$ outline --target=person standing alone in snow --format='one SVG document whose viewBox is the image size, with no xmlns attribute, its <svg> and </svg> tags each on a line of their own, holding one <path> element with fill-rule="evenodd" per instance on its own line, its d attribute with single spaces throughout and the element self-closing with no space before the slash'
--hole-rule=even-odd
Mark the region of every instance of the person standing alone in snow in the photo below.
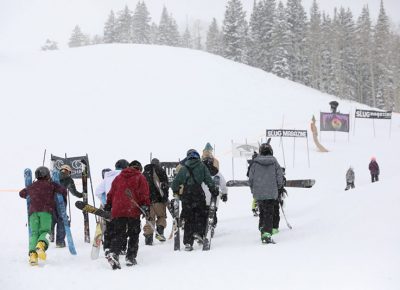
<svg viewBox="0 0 400 290">
<path fill-rule="evenodd" d="M 50 180 L 50 172 L 47 167 L 41 166 L 36 169 L 35 174 L 36 181 L 31 185 L 19 192 L 19 196 L 26 199 L 29 195 L 30 201 L 29 210 L 28 208 L 29 216 L 29 226 L 31 230 L 31 234 L 29 242 L 29 261 L 31 265 L 38 265 L 38 257 L 42 260 L 46 260 L 46 251 L 49 245 L 48 239 L 52 223 L 52 215 L 55 211 L 56 207 L 55 197 L 56 193 L 61 193 L 66 200 L 67 190 L 62 186 Z"/>
<path fill-rule="evenodd" d="M 372 183 L 379 180 L 380 169 L 375 157 L 372 157 L 370 162 L 369 164 L 369 168 L 371 176 L 371 179 Z"/>
<path fill-rule="evenodd" d="M 355 174 L 353 168 L 350 166 L 346 173 L 346 182 L 347 184 L 345 190 L 347 190 L 351 188 L 355 188 L 354 182 L 355 180 Z"/>
<path fill-rule="evenodd" d="M 257 202 L 260 211 L 259 220 L 259 229 L 261 233 L 261 241 L 264 243 L 274 243 L 271 237 L 274 223 L 274 215 L 275 207 L 279 207 L 278 192 L 284 185 L 283 173 L 281 167 L 276 159 L 273 155 L 273 151 L 271 145 L 267 143 L 262 143 L 259 149 L 259 155 L 254 158 L 249 170 L 249 180 L 250 188 L 254 198 Z"/>
</svg>

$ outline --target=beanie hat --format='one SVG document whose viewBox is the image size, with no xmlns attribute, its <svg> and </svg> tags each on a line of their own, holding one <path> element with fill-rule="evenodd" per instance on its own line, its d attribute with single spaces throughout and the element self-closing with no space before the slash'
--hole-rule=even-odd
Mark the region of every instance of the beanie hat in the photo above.
<svg viewBox="0 0 400 290">
<path fill-rule="evenodd" d="M 209 142 L 208 142 L 203 150 L 204 151 L 213 151 L 213 148 Z"/>
</svg>

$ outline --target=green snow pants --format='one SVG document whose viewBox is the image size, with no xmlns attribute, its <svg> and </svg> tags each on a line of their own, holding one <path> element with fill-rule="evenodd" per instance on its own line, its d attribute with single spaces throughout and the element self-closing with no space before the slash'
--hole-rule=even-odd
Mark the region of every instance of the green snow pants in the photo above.
<svg viewBox="0 0 400 290">
<path fill-rule="evenodd" d="M 29 223 L 31 230 L 31 234 L 29 242 L 29 252 L 35 252 L 38 241 L 44 241 L 46 244 L 46 249 L 49 244 L 48 238 L 51 230 L 52 221 L 52 217 L 51 213 L 45 212 L 35 212 L 30 215 L 29 219 Z"/>
</svg>

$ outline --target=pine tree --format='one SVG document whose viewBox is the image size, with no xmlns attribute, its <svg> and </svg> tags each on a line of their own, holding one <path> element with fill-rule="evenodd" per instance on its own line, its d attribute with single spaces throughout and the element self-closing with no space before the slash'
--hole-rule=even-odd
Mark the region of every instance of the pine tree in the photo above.
<svg viewBox="0 0 400 290">
<path fill-rule="evenodd" d="M 375 64 L 374 71 L 374 78 L 376 82 L 375 99 L 374 107 L 375 106 L 382 109 L 387 108 L 391 109 L 394 105 L 394 98 L 393 69 L 391 65 L 391 60 L 389 59 L 390 53 L 390 38 L 389 21 L 384 8 L 383 1 L 381 1 L 380 10 L 376 26 L 375 25 L 374 42 L 374 57 L 375 55 L 374 64 Z"/>
<path fill-rule="evenodd" d="M 153 22 L 150 27 L 150 44 L 157 44 L 158 42 L 158 28 L 157 24 L 156 24 Z"/>
<path fill-rule="evenodd" d="M 115 28 L 116 36 L 116 42 L 123 43 L 131 43 L 132 41 L 132 12 L 133 11 L 129 10 L 128 6 L 125 6 L 125 9 L 119 12 L 118 15 L 116 22 Z"/>
<path fill-rule="evenodd" d="M 207 34 L 206 45 L 206 51 L 207 51 L 214 54 L 221 55 L 222 53 L 222 38 L 221 31 L 220 33 L 218 26 L 217 21 L 214 17 L 210 26 Z"/>
<path fill-rule="evenodd" d="M 288 55 L 289 41 L 288 32 L 289 32 L 287 19 L 286 12 L 285 8 L 282 2 L 279 2 L 276 12 L 276 15 L 272 32 L 272 72 L 278 76 L 283 78 L 290 79 L 291 75 L 289 66 L 288 61 Z"/>
<path fill-rule="evenodd" d="M 290 45 L 288 53 L 289 55 L 289 65 L 292 77 L 292 80 L 305 84 L 308 84 L 309 80 L 308 71 L 308 64 L 306 56 L 306 25 L 307 19 L 306 14 L 304 8 L 301 3 L 301 0 L 287 0 L 287 18 L 289 26 L 289 37 Z"/>
<path fill-rule="evenodd" d="M 146 4 L 143 2 L 138 2 L 132 19 L 132 43 L 149 44 L 151 41 L 151 31 L 150 22 L 151 20 L 149 12 L 148 12 Z"/>
<path fill-rule="evenodd" d="M 336 85 L 334 68 L 333 59 L 334 52 L 333 37 L 333 26 L 332 21 L 329 15 L 323 13 L 322 18 L 321 31 L 322 35 L 321 50 L 321 67 L 320 90 L 329 94 L 336 95 L 338 91 Z"/>
<path fill-rule="evenodd" d="M 193 41 L 188 27 L 187 25 L 184 34 L 182 36 L 182 47 L 187 48 L 193 48 Z"/>
<path fill-rule="evenodd" d="M 84 35 L 78 25 L 77 24 L 73 30 L 73 31 L 68 44 L 70 48 L 71 47 L 78 47 L 83 46 L 88 44 L 87 36 Z"/>
<path fill-rule="evenodd" d="M 203 49 L 201 33 L 202 30 L 200 21 L 198 20 L 196 20 L 193 25 L 193 48 L 198 50 L 202 50 Z"/>
<path fill-rule="evenodd" d="M 307 59 L 309 60 L 310 80 L 310 86 L 316 89 L 320 89 L 321 81 L 321 58 L 322 54 L 321 49 L 322 42 L 321 19 L 321 14 L 316 0 L 314 0 L 310 12 L 310 20 L 308 25 L 307 36 Z"/>
<path fill-rule="evenodd" d="M 175 46 L 179 46 L 180 40 L 180 36 L 179 34 L 177 25 L 175 20 L 174 20 L 172 16 L 168 15 L 168 12 L 166 7 L 164 5 L 160 21 L 158 28 L 157 44 L 162 45 Z"/>
<path fill-rule="evenodd" d="M 41 48 L 41 50 L 45 51 L 50 50 L 58 50 L 58 47 L 57 42 L 53 41 L 49 39 L 47 39 L 45 43 Z"/>
<path fill-rule="evenodd" d="M 223 56 L 229 59 L 239 62 L 247 62 L 247 23 L 245 19 L 245 13 L 243 10 L 240 0 L 229 0 L 227 5 L 223 22 Z"/>
<path fill-rule="evenodd" d="M 104 43 L 112 43 L 116 42 L 116 24 L 115 15 L 112 9 L 107 20 L 107 21 L 104 26 Z"/>
</svg>

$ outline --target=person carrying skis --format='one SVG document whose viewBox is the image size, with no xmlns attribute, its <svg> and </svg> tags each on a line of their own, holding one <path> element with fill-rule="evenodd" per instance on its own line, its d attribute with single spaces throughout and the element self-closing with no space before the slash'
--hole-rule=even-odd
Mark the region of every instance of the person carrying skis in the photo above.
<svg viewBox="0 0 400 290">
<path fill-rule="evenodd" d="M 160 241 L 163 242 L 167 241 L 164 235 L 164 230 L 166 226 L 166 219 L 167 217 L 166 210 L 169 199 L 168 198 L 169 187 L 168 182 L 168 177 L 164 169 L 160 166 L 160 162 L 157 158 L 153 158 L 150 164 L 145 165 L 143 174 L 146 178 L 149 185 L 150 195 L 150 202 L 151 200 L 149 222 L 154 226 L 156 226 L 156 233 L 155 237 Z M 153 245 L 153 229 L 147 222 L 143 229 L 144 230 L 145 242 L 146 245 Z"/>
<path fill-rule="evenodd" d="M 211 175 L 214 176 L 218 173 L 219 169 L 219 163 L 218 159 L 213 156 L 213 148 L 210 143 L 207 143 L 204 149 L 203 150 L 201 159 L 203 160 L 201 161 L 207 160 L 208 163 L 211 163 L 212 167 L 211 165 L 209 169 Z"/>
<path fill-rule="evenodd" d="M 370 162 L 369 164 L 369 168 L 371 176 L 371 182 L 379 181 L 379 179 L 380 169 L 375 157 L 372 157 Z"/>
<path fill-rule="evenodd" d="M 271 243 L 275 242 L 271 239 L 274 222 L 274 217 L 275 207 L 279 207 L 278 194 L 279 189 L 283 188 L 284 184 L 283 173 L 281 167 L 276 159 L 273 155 L 273 151 L 271 145 L 267 143 L 262 143 L 259 149 L 259 155 L 254 158 L 249 170 L 249 182 L 251 191 L 258 204 L 260 212 L 259 219 L 259 229 L 261 233 L 261 239 L 262 243 Z"/>
<path fill-rule="evenodd" d="M 63 248 L 66 246 L 65 239 L 66 234 L 63 220 L 61 215 L 55 210 L 53 214 L 53 219 L 51 231 L 50 236 L 50 241 L 54 243 L 54 236 L 56 236 L 55 241 L 56 239 L 56 248 Z M 60 168 L 60 184 L 66 188 L 67 192 L 71 192 L 71 194 L 78 198 L 82 198 L 83 194 L 77 190 L 74 181 L 71 176 L 72 170 L 69 165 L 62 165 Z M 64 199 L 65 208 L 67 208 L 67 199 Z"/>
<path fill-rule="evenodd" d="M 46 250 L 48 249 L 49 243 L 47 238 L 50 232 L 52 223 L 52 215 L 56 209 L 55 195 L 58 193 L 62 194 L 66 200 L 67 190 L 63 186 L 51 181 L 50 176 L 50 172 L 48 168 L 40 165 L 35 171 L 35 177 L 37 180 L 31 185 L 19 192 L 20 197 L 26 199 L 29 195 L 30 201 L 29 210 L 28 208 L 29 216 L 29 226 L 31 230 L 31 234 L 29 242 L 29 261 L 31 265 L 38 265 L 38 258 L 42 260 L 46 260 Z"/>
<path fill-rule="evenodd" d="M 253 214 L 254 217 L 258 217 L 259 215 L 259 208 L 257 202 L 257 200 L 253 198 L 252 200 L 251 207 Z M 249 173 L 251 165 L 253 161 L 258 155 L 258 153 L 254 151 L 252 157 L 252 159 L 248 160 L 247 159 L 248 164 L 248 168 L 247 171 L 246 176 L 249 177 Z"/>
<path fill-rule="evenodd" d="M 219 191 L 220 189 L 219 197 L 216 201 L 216 209 L 215 211 L 213 228 L 214 230 L 217 224 L 217 212 L 220 198 L 223 202 L 227 202 L 228 198 L 228 191 L 226 185 L 226 181 L 225 179 L 219 170 L 214 167 L 214 163 L 213 162 L 210 158 L 206 157 L 207 158 L 202 158 L 202 161 L 206 166 L 209 170 L 212 178 L 214 178 L 214 176 L 218 176 L 220 181 L 219 184 Z M 202 188 L 205 194 L 206 198 L 206 216 L 204 225 L 204 229 L 203 233 L 205 233 L 206 225 L 207 227 L 208 214 L 211 203 L 211 193 L 205 183 L 202 183 Z"/>
<path fill-rule="evenodd" d="M 209 171 L 205 165 L 201 162 L 199 153 L 193 149 L 187 150 L 186 161 L 177 174 L 172 183 L 171 188 L 175 196 L 179 196 L 180 187 L 183 186 L 183 190 L 180 198 L 182 201 L 182 210 L 183 218 L 185 221 L 183 242 L 185 245 L 185 250 L 189 251 L 193 250 L 194 235 L 200 235 L 204 232 L 205 209 L 206 206 L 205 195 L 201 185 L 204 182 L 208 187 L 212 195 L 217 196 L 219 193 L 212 179 Z"/>
<path fill-rule="evenodd" d="M 106 197 L 111 188 L 112 183 L 117 176 L 121 173 L 121 171 L 129 166 L 129 162 L 124 159 L 119 159 L 115 164 L 115 170 L 111 170 L 104 173 L 104 178 L 97 187 L 95 191 L 95 195 L 100 201 L 103 208 L 105 207 L 106 201 Z M 107 258 L 110 252 L 111 241 L 112 225 L 110 222 L 106 221 L 105 224 L 105 230 L 103 238 L 104 239 L 103 244 L 104 253 L 106 258 Z M 126 243 L 122 245 L 122 252 L 126 252 Z"/>
<path fill-rule="evenodd" d="M 355 174 L 353 168 L 350 166 L 346 173 L 346 186 L 345 191 L 346 191 L 351 188 L 355 188 L 354 182 L 355 180 Z"/>
<path fill-rule="evenodd" d="M 111 209 L 113 233 L 111 240 L 111 251 L 108 260 L 113 269 L 120 269 L 119 255 L 121 254 L 121 247 L 126 241 L 126 232 L 129 238 L 126 259 L 126 266 L 132 266 L 137 264 L 136 258 L 139 246 L 139 236 L 141 229 L 141 224 L 140 217 L 143 211 L 148 217 L 150 204 L 149 187 L 146 179 L 138 169 L 137 160 L 130 163 L 128 168 L 123 169 L 119 175 L 115 178 L 107 195 L 107 202 L 105 208 Z"/>
</svg>

